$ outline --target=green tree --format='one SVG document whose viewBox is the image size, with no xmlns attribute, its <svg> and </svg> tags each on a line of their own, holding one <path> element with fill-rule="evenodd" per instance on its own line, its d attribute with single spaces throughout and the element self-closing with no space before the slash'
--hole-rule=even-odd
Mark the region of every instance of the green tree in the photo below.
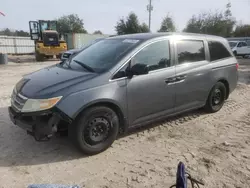
<svg viewBox="0 0 250 188">
<path fill-rule="evenodd" d="M 163 20 L 161 24 L 161 26 L 159 30 L 157 31 L 160 32 L 175 32 L 176 30 L 176 28 L 173 20 L 172 17 L 171 18 L 168 14 Z"/>
<path fill-rule="evenodd" d="M 149 32 L 149 30 L 148 26 L 144 23 L 140 24 L 137 15 L 134 13 L 130 13 L 125 21 L 125 19 L 120 19 L 115 27 L 116 31 L 118 35 L 127 34 L 138 33 Z"/>
<path fill-rule="evenodd" d="M 99 30 L 97 30 L 93 32 L 93 34 L 100 35 L 104 34 Z"/>
<path fill-rule="evenodd" d="M 71 14 L 69 15 L 63 16 L 57 19 L 59 33 L 87 33 L 86 29 L 85 31 L 83 20 L 78 17 L 79 16 L 75 14 Z"/>
<path fill-rule="evenodd" d="M 29 35 L 29 33 L 22 30 L 12 30 L 8 28 L 4 29 L 0 31 L 0 35 L 11 36 L 15 36 L 28 37 Z"/>
<path fill-rule="evenodd" d="M 142 23 L 140 27 L 141 29 L 141 33 L 146 33 L 150 31 L 148 25 L 146 23 Z"/>
<path fill-rule="evenodd" d="M 234 36 L 237 37 L 249 37 L 250 35 L 250 25 L 237 25 L 235 31 L 234 32 Z"/>
<path fill-rule="evenodd" d="M 30 36 L 29 33 L 22 30 L 16 30 L 15 34 L 16 32 L 16 36 L 19 36 L 26 37 Z"/>
<path fill-rule="evenodd" d="M 2 35 L 9 36 L 13 36 L 14 34 L 15 33 L 8 28 L 1 30 L 0 33 Z"/>
<path fill-rule="evenodd" d="M 208 12 L 202 13 L 197 16 L 193 15 L 191 19 L 189 20 L 185 29 L 184 30 L 185 32 L 200 33 L 216 35 L 227 37 L 232 36 L 235 23 L 236 23 L 234 18 L 232 16 L 230 8 L 231 8 L 231 4 L 229 2 L 226 7 L 226 12 L 225 10 L 224 14 L 221 12 Z"/>
</svg>

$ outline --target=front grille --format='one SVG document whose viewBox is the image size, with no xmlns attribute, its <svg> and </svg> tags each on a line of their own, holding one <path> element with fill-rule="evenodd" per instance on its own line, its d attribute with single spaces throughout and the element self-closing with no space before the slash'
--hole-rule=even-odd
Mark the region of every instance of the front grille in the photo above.
<svg viewBox="0 0 250 188">
<path fill-rule="evenodd" d="M 11 105 L 15 110 L 20 111 L 22 110 L 20 109 L 22 109 L 24 105 L 27 100 L 27 98 L 16 92 L 16 91 L 14 88 L 11 98 Z"/>
</svg>

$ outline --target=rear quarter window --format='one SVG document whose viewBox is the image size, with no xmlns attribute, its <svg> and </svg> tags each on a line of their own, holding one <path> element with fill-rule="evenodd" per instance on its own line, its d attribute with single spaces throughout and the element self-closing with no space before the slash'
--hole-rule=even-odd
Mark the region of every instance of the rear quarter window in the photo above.
<svg viewBox="0 0 250 188">
<path fill-rule="evenodd" d="M 217 41 L 208 41 L 208 43 L 210 54 L 210 60 L 213 61 L 214 61 L 227 58 L 232 57 L 232 55 L 231 54 L 223 44 Z"/>
</svg>

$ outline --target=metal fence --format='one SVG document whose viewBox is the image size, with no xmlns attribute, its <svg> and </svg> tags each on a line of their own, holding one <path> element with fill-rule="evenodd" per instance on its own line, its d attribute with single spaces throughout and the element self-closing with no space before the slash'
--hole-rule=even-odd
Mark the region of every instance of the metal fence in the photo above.
<svg viewBox="0 0 250 188">
<path fill-rule="evenodd" d="M 34 47 L 34 41 L 31 40 L 30 37 L 26 37 L 8 36 L 0 36 L 0 53 L 9 54 L 30 54 L 34 53 L 35 48 Z"/>
<path fill-rule="evenodd" d="M 68 33 L 70 34 L 65 34 L 64 37 L 67 43 L 68 49 L 72 49 L 79 48 L 86 44 L 87 44 L 92 41 L 98 38 L 104 38 L 110 36 L 108 35 L 95 35 L 91 34 L 75 33 Z"/>
<path fill-rule="evenodd" d="M 0 36 L 0 53 L 9 54 L 31 54 L 35 53 L 35 48 L 34 41 L 29 38 L 31 37 L 26 37 L 8 36 Z M 110 35 L 97 35 L 78 33 L 69 33 L 71 34 L 66 34 L 64 35 L 64 39 L 66 40 L 68 48 L 69 49 L 79 48 L 88 43 L 98 38 L 108 37 Z"/>
</svg>

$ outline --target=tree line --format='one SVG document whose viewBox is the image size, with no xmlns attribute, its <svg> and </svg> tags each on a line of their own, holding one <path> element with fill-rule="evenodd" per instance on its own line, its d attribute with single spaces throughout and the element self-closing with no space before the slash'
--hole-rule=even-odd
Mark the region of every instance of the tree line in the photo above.
<svg viewBox="0 0 250 188">
<path fill-rule="evenodd" d="M 25 31 L 21 30 L 10 30 L 9 28 L 5 28 L 7 29 L 0 30 L 0 35 L 11 36 L 18 36 L 25 37 L 29 36 L 29 33 Z"/>
<path fill-rule="evenodd" d="M 216 35 L 224 37 L 243 37 L 250 36 L 250 25 L 245 24 L 239 24 L 233 16 L 231 10 L 231 3 L 227 3 L 225 9 L 221 11 L 207 12 L 203 12 L 199 14 L 193 15 L 188 21 L 183 31 L 184 32 L 196 33 L 209 34 Z M 135 13 L 131 12 L 126 18 L 119 19 L 115 26 L 115 30 L 118 35 L 126 34 L 150 32 L 147 23 L 140 23 L 138 17 Z M 58 29 L 59 33 L 88 33 L 84 26 L 83 18 L 82 20 L 77 14 L 69 14 L 61 17 L 57 19 L 58 25 Z M 173 32 L 178 31 L 174 20 L 168 13 L 163 19 L 159 28 L 157 32 Z M 8 28 L 0 31 L 0 35 L 17 36 L 29 36 L 29 33 L 21 30 L 12 31 Z M 103 31 L 97 30 L 92 34 L 102 34 Z"/>
<path fill-rule="evenodd" d="M 184 27 L 183 32 L 198 33 L 216 35 L 224 37 L 250 37 L 250 25 L 245 24 L 237 24 L 236 20 L 233 16 L 231 10 L 231 3 L 227 3 L 224 11 L 204 12 L 192 16 L 188 21 L 185 28 Z M 122 19 L 118 21 L 115 27 L 117 34 L 127 34 L 134 33 L 149 32 L 148 27 L 143 22 L 144 30 L 141 30 L 139 22 L 137 17 L 135 13 L 130 13 L 126 19 Z M 173 32 L 177 31 L 173 18 L 168 14 L 162 21 L 158 32 Z"/>
</svg>

